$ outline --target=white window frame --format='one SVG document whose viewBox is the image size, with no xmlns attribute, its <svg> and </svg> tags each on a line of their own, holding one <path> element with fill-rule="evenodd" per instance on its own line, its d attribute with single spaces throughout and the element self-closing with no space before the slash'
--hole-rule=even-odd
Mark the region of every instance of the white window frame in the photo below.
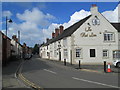
<svg viewBox="0 0 120 90">
<path fill-rule="evenodd" d="M 115 34 L 112 32 L 105 32 L 103 36 L 105 42 L 108 41 L 108 42 L 111 41 L 115 41 Z M 105 37 L 105 35 L 106 35 L 106 36 Z"/>
<path fill-rule="evenodd" d="M 103 57 L 104 58 L 108 58 L 109 56 L 109 51 L 106 49 L 104 49 L 102 53 Z"/>
</svg>

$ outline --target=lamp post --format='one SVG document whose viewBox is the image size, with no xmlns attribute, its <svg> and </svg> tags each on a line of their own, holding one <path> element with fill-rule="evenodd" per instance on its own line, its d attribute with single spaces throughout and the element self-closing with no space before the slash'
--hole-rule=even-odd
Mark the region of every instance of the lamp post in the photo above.
<svg viewBox="0 0 120 90">
<path fill-rule="evenodd" d="M 12 23 L 12 20 L 10 19 L 8 19 L 7 15 L 6 17 L 6 37 L 7 35 L 7 29 L 8 25 L 7 27 L 7 22 Z"/>
<path fill-rule="evenodd" d="M 20 49 L 19 45 L 20 47 L 20 31 L 18 29 L 18 57 L 20 60 L 20 52 L 19 47 Z"/>
<path fill-rule="evenodd" d="M 8 25 L 7 27 L 7 22 L 12 23 L 12 20 L 7 18 L 7 15 L 6 17 L 6 57 L 5 64 L 6 66 L 6 61 L 8 56 L 7 55 L 8 55 L 7 48 L 7 29 Z"/>
</svg>

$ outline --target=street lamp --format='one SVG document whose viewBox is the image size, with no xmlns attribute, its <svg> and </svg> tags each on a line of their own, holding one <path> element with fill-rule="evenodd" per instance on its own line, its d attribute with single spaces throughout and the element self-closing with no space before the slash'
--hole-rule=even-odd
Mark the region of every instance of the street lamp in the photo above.
<svg viewBox="0 0 120 90">
<path fill-rule="evenodd" d="M 12 23 L 12 20 L 7 18 L 7 15 L 6 17 L 6 38 L 7 36 L 7 22 Z"/>
<path fill-rule="evenodd" d="M 12 20 L 7 18 L 7 15 L 6 17 L 6 56 L 5 65 L 7 64 L 6 61 L 8 56 L 7 55 L 8 55 L 7 50 L 8 52 L 7 47 L 7 22 L 12 23 Z"/>
</svg>

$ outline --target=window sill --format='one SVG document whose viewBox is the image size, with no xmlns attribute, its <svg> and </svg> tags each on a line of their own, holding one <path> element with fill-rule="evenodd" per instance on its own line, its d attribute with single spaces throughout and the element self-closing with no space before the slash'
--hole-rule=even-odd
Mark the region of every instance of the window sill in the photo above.
<svg viewBox="0 0 120 90">
<path fill-rule="evenodd" d="M 109 59 L 109 57 L 103 57 L 103 59 Z"/>
<path fill-rule="evenodd" d="M 113 42 L 114 43 L 116 41 L 102 41 L 105 43 L 109 43 Z"/>
</svg>

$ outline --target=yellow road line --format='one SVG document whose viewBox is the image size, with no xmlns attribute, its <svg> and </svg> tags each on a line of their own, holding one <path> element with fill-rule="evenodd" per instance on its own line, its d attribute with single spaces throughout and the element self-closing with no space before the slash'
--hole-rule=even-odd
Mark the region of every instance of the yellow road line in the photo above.
<svg viewBox="0 0 120 90">
<path fill-rule="evenodd" d="M 94 71 L 96 70 L 85 69 L 81 69 L 81 71 L 86 71 L 91 72 L 102 73 L 104 72 Z"/>
<path fill-rule="evenodd" d="M 27 84 L 32 87 L 38 90 L 43 90 L 43 88 L 42 88 L 28 80 L 20 73 L 18 76 Z"/>
</svg>

